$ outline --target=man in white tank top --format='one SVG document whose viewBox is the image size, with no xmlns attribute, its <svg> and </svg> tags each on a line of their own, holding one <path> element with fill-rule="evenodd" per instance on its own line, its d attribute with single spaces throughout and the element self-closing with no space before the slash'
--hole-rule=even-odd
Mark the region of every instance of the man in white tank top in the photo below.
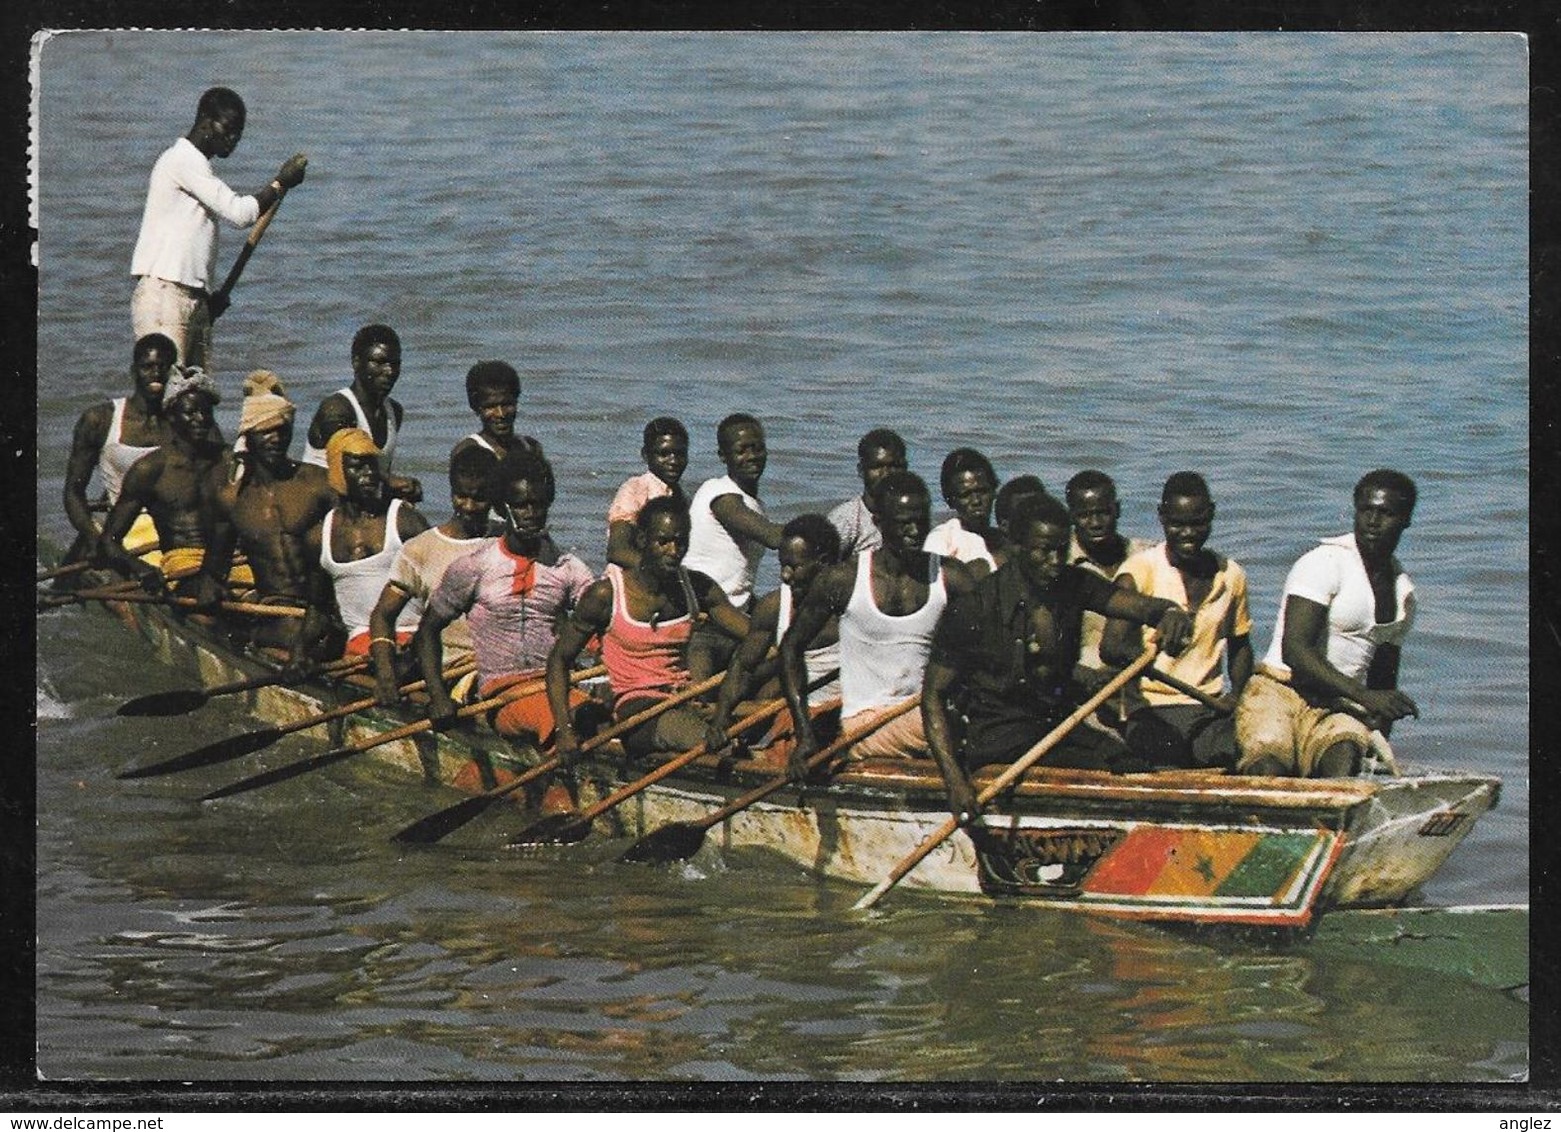
<svg viewBox="0 0 1561 1132">
<path fill-rule="evenodd" d="M 307 431 L 303 462 L 326 468 L 326 446 L 333 435 L 342 429 L 359 428 L 370 436 L 382 455 L 384 477 L 393 494 L 414 503 L 422 500 L 421 484 L 414 478 L 393 475 L 391 471 L 403 417 L 402 405 L 389 395 L 400 377 L 403 353 L 397 333 L 390 327 L 380 323 L 362 327 L 354 337 L 351 348 L 352 384 L 327 396 L 317 409 Z"/>
<path fill-rule="evenodd" d="M 96 468 L 109 507 L 117 500 L 125 474 L 138 459 L 172 440 L 172 432 L 163 413 L 163 393 L 177 355 L 173 341 L 161 333 L 149 333 L 136 341 L 130 370 L 135 390 L 130 396 L 97 403 L 82 413 L 76 425 L 66 472 L 63 499 L 64 512 L 79 536 L 61 564 L 77 561 L 96 540 L 100 530 L 87 497 L 87 487 Z"/>
<path fill-rule="evenodd" d="M 819 748 L 808 715 L 804 650 L 831 616 L 839 617 L 840 658 L 843 729 L 866 724 L 918 692 L 934 630 L 950 595 L 967 592 L 975 582 L 966 565 L 923 552 L 921 548 L 930 528 L 931 498 L 924 481 L 912 472 L 892 472 L 878 485 L 873 512 L 882 537 L 882 546 L 826 570 L 810 590 L 780 646 L 783 684 L 798 739 L 792 755 L 792 773 L 801 776 L 804 762 Z M 919 712 L 910 712 L 863 737 L 851 750 L 850 758 L 904 758 L 925 756 L 925 738 Z"/>
</svg>

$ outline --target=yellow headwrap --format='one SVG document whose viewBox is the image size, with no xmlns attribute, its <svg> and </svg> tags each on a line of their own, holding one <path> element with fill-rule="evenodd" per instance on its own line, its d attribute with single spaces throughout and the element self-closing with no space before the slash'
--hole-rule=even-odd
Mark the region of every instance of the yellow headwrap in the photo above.
<svg viewBox="0 0 1561 1132">
<path fill-rule="evenodd" d="M 343 467 L 343 456 L 348 455 L 381 457 L 382 453 L 368 433 L 358 428 L 341 429 L 331 436 L 326 447 L 328 484 L 338 495 L 346 496 L 347 488 Z"/>
<path fill-rule="evenodd" d="M 267 370 L 254 370 L 246 377 L 239 429 L 240 434 L 258 430 L 268 430 L 293 421 L 296 407 L 283 396 L 282 383 L 274 372 Z"/>
</svg>

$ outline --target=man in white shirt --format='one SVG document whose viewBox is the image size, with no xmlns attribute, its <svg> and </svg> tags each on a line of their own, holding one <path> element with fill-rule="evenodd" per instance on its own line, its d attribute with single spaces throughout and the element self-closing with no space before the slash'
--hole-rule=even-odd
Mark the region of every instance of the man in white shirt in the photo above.
<svg viewBox="0 0 1561 1132">
<path fill-rule="evenodd" d="M 211 370 L 211 324 L 226 305 L 226 297 L 212 301 L 219 218 L 237 227 L 249 227 L 304 176 L 307 159 L 300 153 L 288 159 L 270 184 L 252 196 L 239 195 L 213 173 L 210 158 L 230 156 L 243 134 L 246 111 L 242 98 L 227 87 L 213 87 L 201 95 L 193 128 L 160 155 L 152 170 L 139 234 L 132 258 L 131 272 L 138 280 L 132 299 L 132 322 L 136 339 L 155 331 L 167 335 L 177 346 L 179 364 Z"/>
<path fill-rule="evenodd" d="M 1332 777 L 1358 772 L 1364 759 L 1384 748 L 1373 732 L 1386 736 L 1395 720 L 1420 713 L 1414 701 L 1397 687 L 1401 643 L 1411 627 L 1415 612 L 1414 586 L 1394 555 L 1404 529 L 1408 529 L 1416 500 L 1415 484 L 1402 473 L 1381 468 L 1364 476 L 1354 488 L 1354 532 L 1325 539 L 1296 562 L 1286 579 L 1280 613 L 1269 651 L 1246 686 L 1234 716 L 1240 755 L 1238 773 Z"/>
</svg>

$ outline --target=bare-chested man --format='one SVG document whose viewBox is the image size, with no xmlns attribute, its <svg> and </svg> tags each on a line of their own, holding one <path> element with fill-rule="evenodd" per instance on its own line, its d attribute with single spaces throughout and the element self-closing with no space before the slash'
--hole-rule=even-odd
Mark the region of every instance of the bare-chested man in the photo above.
<svg viewBox="0 0 1561 1132">
<path fill-rule="evenodd" d="M 176 348 L 170 337 L 154 332 L 137 339 L 133 351 L 131 371 L 135 393 L 96 404 L 82 413 L 76 424 L 65 479 L 63 502 L 65 513 L 79 536 L 62 561 L 68 565 L 94 549 L 100 533 L 86 492 L 95 468 L 109 508 L 118 500 L 125 476 L 138 460 L 171 440 L 173 435 L 163 414 L 164 390 L 176 360 Z"/>
<path fill-rule="evenodd" d="M 357 428 L 369 434 L 384 457 L 382 470 L 395 495 L 415 503 L 423 498 L 420 483 L 415 478 L 392 475 L 390 471 L 403 418 L 403 406 L 390 395 L 401 374 L 402 350 L 398 334 L 390 327 L 379 323 L 362 327 L 354 337 L 351 348 L 352 383 L 326 397 L 316 411 L 307 431 L 303 462 L 326 468 L 326 450 L 330 438 L 343 429 Z"/>
<path fill-rule="evenodd" d="M 203 370 L 194 368 L 177 371 L 164 385 L 164 411 L 173 439 L 132 464 L 98 542 L 97 557 L 121 573 L 137 577 L 149 592 L 161 592 L 167 581 L 177 581 L 175 592 L 184 594 L 202 566 L 207 541 L 202 518 L 203 487 L 211 469 L 221 461 L 224 445 L 212 413 L 219 396 L 215 383 Z M 127 553 L 121 543 L 143 508 L 150 515 L 156 530 L 161 553 L 161 568 Z"/>
<path fill-rule="evenodd" d="M 275 382 L 263 390 L 251 374 L 253 390 L 245 400 L 239 431 L 246 444 L 244 452 L 229 452 L 207 479 L 206 506 L 208 561 L 198 579 L 196 596 L 209 605 L 222 598 L 221 577 L 214 564 L 227 560 L 236 545 L 248 556 L 259 601 L 295 604 L 310 609 L 306 619 L 259 623 L 253 640 L 290 649 L 293 668 L 307 665 L 311 648 L 325 635 L 326 617 L 332 603 L 330 582 L 319 566 L 321 522 L 337 501 L 323 469 L 291 459 L 288 454 L 293 436 L 295 410 Z"/>
</svg>

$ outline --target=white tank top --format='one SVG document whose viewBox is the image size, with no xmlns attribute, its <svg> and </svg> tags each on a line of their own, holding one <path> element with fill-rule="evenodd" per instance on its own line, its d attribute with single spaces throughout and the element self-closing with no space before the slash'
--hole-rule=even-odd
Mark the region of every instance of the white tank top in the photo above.
<svg viewBox="0 0 1561 1132">
<path fill-rule="evenodd" d="M 324 519 L 322 530 L 321 566 L 332 579 L 338 608 L 343 622 L 351 636 L 367 630 L 371 614 L 389 577 L 396 555 L 402 544 L 398 528 L 398 513 L 403 500 L 392 499 L 385 517 L 385 536 L 383 548 L 377 553 L 355 561 L 337 562 L 332 555 L 331 541 L 335 508 Z M 398 621 L 398 630 L 413 631 L 417 626 L 408 620 L 411 611 L 406 611 Z"/>
<path fill-rule="evenodd" d="M 947 601 L 941 559 L 937 559 L 936 571 L 921 609 L 904 616 L 888 616 L 878 609 L 872 597 L 871 564 L 875 551 L 867 551 L 858 556 L 856 579 L 848 605 L 839 620 L 839 653 L 842 676 L 842 719 L 869 709 L 889 706 L 919 693 L 934 631 Z"/>
<path fill-rule="evenodd" d="M 730 494 L 738 495 L 745 506 L 763 517 L 766 513 L 760 501 L 739 488 L 730 474 L 705 481 L 696 492 L 690 504 L 690 539 L 683 565 L 687 569 L 704 573 L 720 585 L 732 604 L 740 611 L 746 613 L 759 563 L 767 549 L 762 542 L 746 538 L 736 539 L 713 514 L 711 504 L 717 498 Z"/>
<path fill-rule="evenodd" d="M 480 431 L 468 435 L 465 439 L 473 441 L 480 447 L 498 457 L 502 455 Z"/>
<path fill-rule="evenodd" d="M 840 647 L 838 642 L 805 650 L 804 657 L 807 677 L 810 684 L 831 671 L 840 667 Z M 790 586 L 782 585 L 779 591 L 779 606 L 776 630 L 776 641 L 783 639 L 793 620 L 793 598 Z M 840 682 L 838 676 L 810 694 L 810 701 L 817 703 L 840 695 Z"/>
<path fill-rule="evenodd" d="M 138 446 L 121 443 L 124 413 L 127 405 L 127 398 L 116 398 L 111 401 L 113 408 L 112 418 L 106 438 L 101 448 L 98 463 L 99 475 L 110 505 L 116 502 L 121 492 L 124 478 L 131 466 L 143 456 L 155 450 L 159 446 Z"/>
<path fill-rule="evenodd" d="M 383 457 L 382 468 L 387 474 L 391 469 L 398 431 L 394 412 L 386 405 L 386 440 L 381 449 Z M 373 433 L 368 417 L 349 385 L 336 392 L 344 396 L 352 407 L 357 419 L 357 426 L 372 437 Z M 301 461 L 327 468 L 328 463 L 325 449 L 315 447 L 307 440 Z"/>
</svg>

